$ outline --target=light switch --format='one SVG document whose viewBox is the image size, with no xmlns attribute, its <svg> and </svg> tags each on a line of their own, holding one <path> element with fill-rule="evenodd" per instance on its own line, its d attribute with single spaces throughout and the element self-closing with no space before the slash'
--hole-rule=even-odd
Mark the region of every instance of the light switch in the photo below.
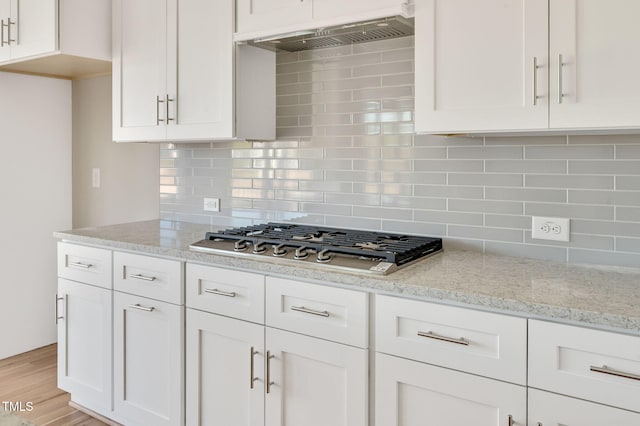
<svg viewBox="0 0 640 426">
<path fill-rule="evenodd" d="M 100 188 L 101 182 L 100 172 L 100 168 L 93 168 L 92 171 L 92 187 L 95 188 Z"/>
</svg>

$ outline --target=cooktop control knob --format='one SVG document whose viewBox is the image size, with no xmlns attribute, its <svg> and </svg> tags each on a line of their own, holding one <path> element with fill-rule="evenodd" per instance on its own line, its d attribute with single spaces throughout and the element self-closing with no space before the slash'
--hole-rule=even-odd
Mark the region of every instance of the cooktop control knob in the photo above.
<svg viewBox="0 0 640 426">
<path fill-rule="evenodd" d="M 267 251 L 266 244 L 263 242 L 258 242 L 253 245 L 253 253 L 258 254 L 259 254 L 263 253 Z"/>
<path fill-rule="evenodd" d="M 274 245 L 273 248 L 273 256 L 280 257 L 285 256 L 287 253 L 287 251 L 284 244 L 280 244 L 278 245 Z"/>
<path fill-rule="evenodd" d="M 325 249 L 325 250 L 320 251 L 317 256 L 317 262 L 322 263 L 326 263 L 330 261 L 331 261 L 332 257 L 329 253 L 329 250 Z"/>
<path fill-rule="evenodd" d="M 245 240 L 239 240 L 234 242 L 234 251 L 238 252 L 245 251 L 248 247 L 248 242 Z"/>
<path fill-rule="evenodd" d="M 309 255 L 308 250 L 306 247 L 297 247 L 295 251 L 294 258 L 298 260 L 306 259 Z"/>
</svg>

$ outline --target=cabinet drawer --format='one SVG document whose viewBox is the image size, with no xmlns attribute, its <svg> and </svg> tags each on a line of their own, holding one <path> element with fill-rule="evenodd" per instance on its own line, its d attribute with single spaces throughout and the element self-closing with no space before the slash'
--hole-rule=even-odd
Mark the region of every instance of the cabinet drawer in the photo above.
<svg viewBox="0 0 640 426">
<path fill-rule="evenodd" d="M 112 259 L 110 250 L 96 248 L 62 242 L 58 242 L 58 276 L 67 279 L 94 285 L 105 288 L 112 289 Z"/>
<path fill-rule="evenodd" d="M 376 351 L 382 352 L 519 384 L 526 384 L 526 356 L 527 338 L 526 319 L 419 301 L 379 295 L 376 299 Z"/>
<path fill-rule="evenodd" d="M 529 320 L 529 386 L 547 390 L 630 410 L 640 412 L 640 337 L 620 334 L 542 321 Z"/>
<path fill-rule="evenodd" d="M 266 277 L 266 325 L 310 335 L 341 343 L 352 345 L 364 348 L 368 348 L 368 329 L 367 325 L 368 309 L 368 293 L 271 277 Z"/>
<path fill-rule="evenodd" d="M 640 414 L 603 405 L 559 395 L 534 389 L 528 389 L 528 415 L 529 419 L 528 424 L 532 426 L 541 425 L 567 425 L 590 426 L 615 425 L 640 425 Z"/>
<path fill-rule="evenodd" d="M 254 322 L 264 324 L 264 275 L 194 264 L 186 264 L 186 302 L 188 307 Z"/>
<path fill-rule="evenodd" d="M 128 253 L 114 252 L 114 289 L 120 291 L 136 295 L 176 304 L 184 304 L 182 272 L 182 265 L 181 261 L 153 257 Z"/>
</svg>

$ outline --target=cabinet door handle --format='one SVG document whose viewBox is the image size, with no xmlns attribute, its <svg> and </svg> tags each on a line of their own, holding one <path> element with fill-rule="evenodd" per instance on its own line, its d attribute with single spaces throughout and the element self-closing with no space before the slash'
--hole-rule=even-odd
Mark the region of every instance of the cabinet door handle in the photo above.
<svg viewBox="0 0 640 426">
<path fill-rule="evenodd" d="M 155 281 L 156 279 L 156 277 L 152 276 L 147 276 L 140 274 L 128 274 L 129 278 L 147 281 Z"/>
<path fill-rule="evenodd" d="M 513 417 L 510 413 L 508 416 L 508 426 L 513 426 L 514 424 Z"/>
<path fill-rule="evenodd" d="M 533 59 L 533 105 L 536 106 L 537 104 L 537 100 L 539 99 L 538 92 L 538 84 L 537 77 L 538 71 L 541 67 L 537 62 L 537 57 L 534 56 Z"/>
<path fill-rule="evenodd" d="M 559 53 L 558 58 L 558 104 L 562 104 L 564 95 L 563 90 L 563 65 L 564 67 L 563 59 L 563 55 Z"/>
<path fill-rule="evenodd" d="M 470 344 L 470 341 L 464 338 L 453 338 L 445 336 L 439 335 L 430 331 L 426 332 L 418 331 L 417 334 L 418 336 L 448 342 L 462 345 L 467 346 Z"/>
<path fill-rule="evenodd" d="M 293 311 L 295 311 L 313 315 L 325 317 L 329 317 L 330 313 L 327 311 L 320 311 L 312 309 L 307 308 L 303 306 L 292 306 L 289 308 Z"/>
<path fill-rule="evenodd" d="M 271 355 L 270 351 L 266 351 L 266 393 L 269 394 L 271 389 L 271 385 L 275 384 L 275 383 L 271 381 L 271 373 L 270 362 L 271 358 L 273 358 L 276 356 Z"/>
<path fill-rule="evenodd" d="M 68 265 L 68 266 L 81 269 L 89 269 L 93 267 L 93 264 L 84 263 L 80 262 L 70 262 Z"/>
<path fill-rule="evenodd" d="M 166 117 L 167 123 L 168 125 L 170 121 L 174 121 L 174 118 L 170 118 L 169 108 L 169 104 L 170 102 L 174 102 L 175 99 L 171 99 L 167 93 L 165 100 L 166 98 Z"/>
<path fill-rule="evenodd" d="M 590 371 L 605 374 L 611 375 L 628 379 L 636 380 L 640 380 L 640 375 L 625 372 L 607 367 L 606 365 L 601 366 L 603 367 L 590 366 Z"/>
<path fill-rule="evenodd" d="M 57 326 L 59 320 L 64 319 L 64 315 L 60 316 L 59 311 L 59 301 L 64 300 L 65 302 L 65 311 L 66 309 L 66 295 L 62 297 L 59 297 L 56 293 L 55 300 L 55 322 Z"/>
<path fill-rule="evenodd" d="M 3 47 L 5 44 L 4 34 L 5 22 L 3 18 L 1 21 L 0 19 L 0 47 Z"/>
<path fill-rule="evenodd" d="M 12 39 L 11 34 L 11 25 L 16 25 L 16 22 L 12 22 L 11 19 L 11 18 L 8 19 L 7 32 L 7 44 L 9 44 L 9 46 L 12 42 L 16 42 L 16 39 Z"/>
<path fill-rule="evenodd" d="M 141 310 L 147 312 L 153 312 L 155 309 L 155 307 L 146 307 L 139 304 L 129 304 L 128 307 L 134 309 Z"/>
<path fill-rule="evenodd" d="M 228 297 L 232 297 L 230 298 L 236 297 L 236 292 L 228 292 L 216 289 L 205 289 L 204 292 L 207 293 L 223 296 Z"/>
<path fill-rule="evenodd" d="M 258 378 L 254 376 L 254 356 L 259 353 L 259 352 L 255 350 L 253 346 L 251 346 L 250 351 L 250 389 L 254 389 L 254 382 L 258 380 Z"/>
<path fill-rule="evenodd" d="M 164 103 L 165 101 L 160 99 L 159 95 L 158 97 L 157 95 L 156 104 L 156 108 L 157 122 L 156 126 L 160 125 L 160 123 L 165 121 L 165 120 L 160 118 L 160 103 Z"/>
</svg>

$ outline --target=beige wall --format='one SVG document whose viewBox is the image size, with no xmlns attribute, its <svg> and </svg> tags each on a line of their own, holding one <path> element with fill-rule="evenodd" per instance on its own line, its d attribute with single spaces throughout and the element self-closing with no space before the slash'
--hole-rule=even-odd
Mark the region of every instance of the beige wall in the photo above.
<svg viewBox="0 0 640 426">
<path fill-rule="evenodd" d="M 72 86 L 73 100 L 73 228 L 103 225 L 158 218 L 159 212 L 159 146 L 154 144 L 117 144 L 112 141 L 111 76 L 100 77 L 74 81 Z M 96 189 L 92 187 L 92 168 L 101 168 L 101 187 Z"/>
</svg>

